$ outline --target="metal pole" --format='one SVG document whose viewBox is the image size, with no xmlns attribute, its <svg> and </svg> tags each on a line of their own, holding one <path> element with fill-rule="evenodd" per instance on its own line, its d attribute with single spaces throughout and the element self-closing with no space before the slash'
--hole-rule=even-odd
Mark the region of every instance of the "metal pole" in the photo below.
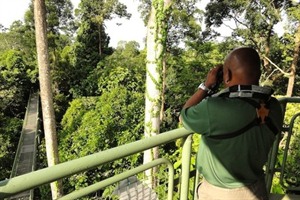
<svg viewBox="0 0 300 200">
<path fill-rule="evenodd" d="M 183 146 L 182 159 L 182 174 L 180 196 L 180 200 L 188 200 L 189 183 L 190 169 L 190 160 L 192 145 L 192 135 L 189 135 L 186 139 Z"/>
<path fill-rule="evenodd" d="M 73 192 L 58 199 L 61 200 L 66 200 L 77 199 L 81 197 L 85 196 L 102 188 L 110 185 L 120 181 L 144 171 L 154 167 L 158 165 L 165 164 L 167 165 L 169 170 L 168 187 L 168 200 L 172 200 L 173 196 L 174 180 L 174 169 L 172 163 L 168 160 L 164 158 L 160 158 L 135 168 L 109 178 L 102 181 L 81 189 Z"/>
</svg>

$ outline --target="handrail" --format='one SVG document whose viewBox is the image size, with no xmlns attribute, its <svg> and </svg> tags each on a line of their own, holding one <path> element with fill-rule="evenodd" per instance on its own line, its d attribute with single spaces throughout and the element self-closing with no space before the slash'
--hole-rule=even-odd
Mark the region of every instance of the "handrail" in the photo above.
<svg viewBox="0 0 300 200">
<path fill-rule="evenodd" d="M 284 151 L 283 156 L 280 173 L 280 184 L 284 187 L 286 187 L 283 180 L 284 178 L 284 173 L 286 165 L 288 154 L 290 143 L 293 132 L 294 125 L 295 121 L 299 116 L 300 118 L 300 113 L 296 113 L 291 119 L 289 125 L 288 135 L 287 135 L 285 148 Z"/>
<path fill-rule="evenodd" d="M 165 144 L 180 138 L 186 137 L 192 133 L 192 131 L 189 131 L 183 128 L 173 130 L 151 137 L 147 138 L 137 141 L 100 152 L 90 155 L 53 166 L 39 170 L 26 174 L 18 176 L 12 179 L 4 180 L 0 182 L 0 199 L 3 198 L 8 197 L 14 194 L 34 188 L 40 185 L 46 184 L 65 177 L 84 171 L 88 170 L 103 164 L 128 156 L 160 145 Z"/>
<path fill-rule="evenodd" d="M 174 178 L 174 168 L 172 163 L 167 159 L 163 158 L 160 158 L 153 161 L 147 163 L 130 170 L 124 172 L 113 177 L 106 179 L 102 181 L 86 187 L 77 191 L 75 191 L 60 198 L 58 199 L 60 200 L 64 200 L 77 199 L 84 196 L 96 191 L 102 188 L 113 184 L 114 183 L 118 182 L 126 178 L 137 174 L 158 165 L 165 164 L 167 165 L 169 170 L 168 187 L 168 200 L 172 200 L 173 198 Z"/>
<path fill-rule="evenodd" d="M 32 165 L 32 169 L 30 170 L 34 171 L 36 170 L 37 162 L 36 164 L 37 159 L 37 155 L 38 143 L 37 139 L 39 131 L 40 131 L 40 105 L 39 92 L 38 90 L 35 94 L 37 95 L 37 105 L 36 109 L 37 119 L 35 123 L 36 123 L 35 127 L 36 127 L 35 132 L 34 145 L 33 158 Z M 34 190 L 30 190 L 30 195 L 29 199 L 32 200 L 34 199 Z"/>
<path fill-rule="evenodd" d="M 28 118 L 28 113 L 31 99 L 32 95 L 32 93 L 30 93 L 29 96 L 28 100 L 25 114 L 24 119 L 22 126 L 22 128 L 19 140 L 17 148 L 15 155 L 14 162 L 13 161 L 12 171 L 10 175 L 10 178 L 12 178 L 16 176 L 17 161 L 19 160 L 20 154 L 21 149 L 20 149 L 22 145 L 24 132 L 24 128 L 27 122 Z"/>
<path fill-rule="evenodd" d="M 278 101 L 282 104 L 291 103 L 300 103 L 300 97 L 281 97 L 279 99 L 278 97 Z"/>
<path fill-rule="evenodd" d="M 266 176 L 265 180 L 266 180 L 267 191 L 270 193 L 273 180 L 274 173 L 279 170 L 275 167 L 276 164 L 278 152 L 278 147 L 281 140 L 281 134 L 277 134 L 273 145 L 270 151 L 268 160 L 266 168 Z M 285 116 L 286 108 L 287 103 L 300 103 L 300 97 L 282 97 L 277 99 L 280 103 L 282 108 L 283 113 L 283 117 Z"/>
<path fill-rule="evenodd" d="M 278 99 L 281 104 L 283 112 L 283 116 L 285 114 L 286 108 L 286 104 L 289 103 L 300 103 L 300 97 L 280 97 L 282 98 L 278 98 Z"/>
</svg>

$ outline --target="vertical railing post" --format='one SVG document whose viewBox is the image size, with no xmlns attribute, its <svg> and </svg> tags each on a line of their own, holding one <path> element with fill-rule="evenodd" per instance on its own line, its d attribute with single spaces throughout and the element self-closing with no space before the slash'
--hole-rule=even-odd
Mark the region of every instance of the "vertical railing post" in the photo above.
<svg viewBox="0 0 300 200">
<path fill-rule="evenodd" d="M 194 191 L 193 196 L 194 194 L 194 200 L 197 200 L 198 198 L 198 191 L 197 191 L 199 183 L 200 175 L 199 171 L 197 170 L 199 169 L 196 169 L 196 173 L 194 181 Z"/>
<path fill-rule="evenodd" d="M 180 196 L 180 200 L 188 200 L 189 183 L 190 173 L 191 152 L 192 146 L 192 135 L 189 135 L 185 140 L 183 145 L 182 160 L 182 174 L 181 183 Z"/>
<path fill-rule="evenodd" d="M 271 193 L 271 188 L 274 174 L 276 170 L 275 168 L 276 160 L 277 160 L 278 148 L 281 138 L 281 133 L 280 133 L 277 135 L 272 148 L 271 147 L 271 152 L 269 154 L 269 160 L 267 164 L 266 178 L 266 182 L 267 192 Z"/>
</svg>

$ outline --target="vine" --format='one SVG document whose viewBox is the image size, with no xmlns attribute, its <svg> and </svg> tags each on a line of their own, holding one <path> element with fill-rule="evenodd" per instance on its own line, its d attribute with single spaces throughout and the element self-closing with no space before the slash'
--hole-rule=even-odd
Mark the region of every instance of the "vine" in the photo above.
<svg viewBox="0 0 300 200">
<path fill-rule="evenodd" d="M 157 53 L 158 51 L 158 57 L 156 57 L 157 61 L 161 61 L 162 59 L 163 53 L 165 52 L 167 39 L 168 24 L 167 21 L 169 17 L 170 13 L 171 4 L 166 6 L 164 0 L 153 0 L 153 6 L 155 9 L 155 22 L 156 20 L 155 27 L 155 42 L 156 46 L 155 49 Z M 158 45 L 160 45 L 161 46 L 161 50 L 159 51 Z"/>
<path fill-rule="evenodd" d="M 163 65 L 163 59 L 164 53 L 166 49 L 167 38 L 168 30 L 168 21 L 167 23 L 170 13 L 171 9 L 171 3 L 166 3 L 165 0 L 153 0 L 152 5 L 154 7 L 155 11 L 155 27 L 154 31 L 155 49 L 155 62 L 157 66 L 157 69 L 160 75 L 159 79 L 161 80 Z M 162 88 L 161 81 L 156 81 L 158 82 L 155 82 L 157 90 L 162 91 Z"/>
</svg>

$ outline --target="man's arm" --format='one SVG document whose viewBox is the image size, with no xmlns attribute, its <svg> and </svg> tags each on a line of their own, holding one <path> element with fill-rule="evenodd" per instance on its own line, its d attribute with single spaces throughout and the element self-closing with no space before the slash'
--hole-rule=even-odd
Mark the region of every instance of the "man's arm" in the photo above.
<svg viewBox="0 0 300 200">
<path fill-rule="evenodd" d="M 191 96 L 187 101 L 183 107 L 183 108 L 187 108 L 195 105 L 201 102 L 207 95 L 207 91 L 203 89 L 198 89 L 195 94 Z M 207 80 L 206 78 L 205 84 L 204 84 L 207 89 L 211 89 L 214 84 L 216 84 L 217 80 L 217 74 L 219 70 L 222 70 L 222 65 L 219 65 L 211 69 L 207 75 Z"/>
<path fill-rule="evenodd" d="M 188 108 L 192 106 L 196 105 L 202 101 L 207 95 L 207 92 L 209 92 L 201 89 L 198 89 L 186 102 L 183 107 L 183 109 Z M 179 117 L 179 122 L 182 123 L 181 114 Z"/>
<path fill-rule="evenodd" d="M 207 91 L 203 89 L 199 88 L 186 102 L 183 107 L 183 109 L 185 109 L 193 106 L 196 105 L 202 101 L 207 95 Z M 207 78 L 204 85 L 205 85 L 206 88 L 210 89 L 216 83 L 217 79 L 217 75 L 218 71 L 222 66 L 220 65 L 216 67 L 211 69 L 207 75 Z M 181 123 L 181 117 L 180 115 L 179 120 Z"/>
<path fill-rule="evenodd" d="M 207 95 L 207 91 L 200 89 L 198 89 L 186 102 L 183 107 L 183 109 L 196 105 L 202 101 Z"/>
</svg>

